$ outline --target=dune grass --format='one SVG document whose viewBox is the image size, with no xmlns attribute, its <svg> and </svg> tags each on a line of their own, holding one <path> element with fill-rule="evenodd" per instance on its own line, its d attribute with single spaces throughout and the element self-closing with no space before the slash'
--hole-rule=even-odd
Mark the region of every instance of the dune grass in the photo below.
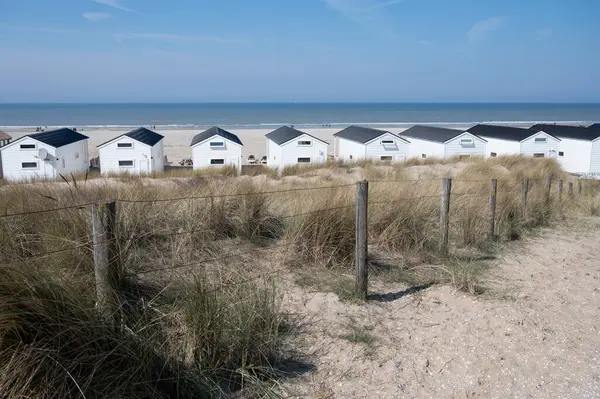
<svg viewBox="0 0 600 399">
<path fill-rule="evenodd" d="M 84 393 L 86 397 L 196 397 L 226 393 L 244 388 L 263 389 L 263 381 L 275 378 L 277 361 L 286 355 L 282 342 L 288 321 L 279 313 L 279 291 L 271 273 L 282 268 L 298 275 L 319 275 L 310 270 L 334 271 L 351 275 L 354 259 L 355 181 L 369 179 L 369 251 L 374 274 L 415 284 L 447 283 L 469 292 L 480 293 L 480 279 L 486 268 L 475 260 L 500 242 L 514 240 L 537 229 L 579 215 L 600 215 L 598 181 L 583 181 L 583 195 L 577 195 L 577 179 L 562 172 L 556 161 L 517 157 L 503 157 L 433 164 L 430 159 L 383 165 L 366 161 L 347 164 L 332 162 L 324 168 L 304 167 L 286 171 L 285 176 L 230 177 L 210 174 L 153 179 L 132 176 L 7 185 L 0 188 L 0 216 L 109 200 L 117 200 L 119 258 L 128 275 L 121 285 L 124 317 L 123 325 L 114 326 L 95 311 L 90 206 L 0 219 L 0 366 L 4 371 L 0 389 L 11 396 L 68 397 Z M 453 177 L 449 255 L 437 254 L 441 177 Z M 495 241 L 489 241 L 488 199 L 490 178 L 499 178 Z M 526 216 L 522 215 L 521 192 L 523 179 L 531 179 Z M 553 177 L 552 197 L 546 201 L 543 179 Z M 563 179 L 565 190 L 561 201 L 556 200 L 556 180 Z M 575 183 L 575 194 L 567 195 L 568 182 Z"/>
</svg>

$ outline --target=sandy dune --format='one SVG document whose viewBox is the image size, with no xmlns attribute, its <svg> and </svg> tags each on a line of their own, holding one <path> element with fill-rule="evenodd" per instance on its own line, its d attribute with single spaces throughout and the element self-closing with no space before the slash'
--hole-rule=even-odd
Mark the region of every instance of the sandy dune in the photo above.
<svg viewBox="0 0 600 399">
<path fill-rule="evenodd" d="M 371 302 L 366 306 L 343 303 L 332 293 L 309 293 L 292 286 L 286 298 L 285 310 L 300 316 L 306 332 L 302 334 L 306 352 L 315 363 L 315 371 L 287 385 L 287 394 L 293 397 L 340 398 L 409 398 L 420 397 L 443 398 L 600 398 L 600 268 L 597 257 L 600 246 L 597 237 L 598 221 L 593 227 L 547 231 L 540 237 L 516 244 L 496 263 L 493 275 L 488 284 L 494 288 L 489 296 L 476 297 L 456 291 L 448 286 L 435 286 L 416 293 L 408 293 L 391 302 Z M 372 344 L 354 343 L 340 337 L 354 328 L 363 329 L 375 338 Z M 372 287 L 375 292 L 401 292 L 409 287 L 380 285 Z"/>
</svg>

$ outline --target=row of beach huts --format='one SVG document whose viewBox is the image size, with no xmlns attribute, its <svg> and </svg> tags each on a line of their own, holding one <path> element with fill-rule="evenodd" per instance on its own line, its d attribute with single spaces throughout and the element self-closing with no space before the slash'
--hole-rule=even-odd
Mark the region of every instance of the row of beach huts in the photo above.
<svg viewBox="0 0 600 399">
<path fill-rule="evenodd" d="M 479 124 L 466 130 L 420 125 L 414 126 L 398 134 L 383 130 L 359 126 L 350 126 L 334 134 L 333 158 L 350 162 L 365 159 L 386 162 L 400 162 L 409 158 L 490 157 L 519 154 L 542 158 L 556 158 L 567 172 L 590 176 L 600 175 L 600 123 L 589 126 L 573 126 L 550 124 L 538 124 L 528 128 L 483 124 Z M 6 180 L 15 181 L 38 179 L 52 179 L 71 174 L 86 173 L 89 169 L 88 137 L 72 129 L 62 128 L 55 130 L 27 135 L 13 141 L 8 135 L 0 133 L 1 172 Z M 98 146 L 100 170 L 102 174 L 150 174 L 163 172 L 165 164 L 163 142 L 164 136 L 143 127 L 114 138 Z M 284 126 L 266 134 L 266 166 L 281 170 L 292 165 L 322 163 L 327 161 L 329 142 L 289 126 Z M 240 172 L 243 163 L 242 152 L 243 144 L 238 136 L 218 127 L 213 127 L 195 136 L 191 142 L 193 169 L 212 167 L 233 166 Z"/>
</svg>

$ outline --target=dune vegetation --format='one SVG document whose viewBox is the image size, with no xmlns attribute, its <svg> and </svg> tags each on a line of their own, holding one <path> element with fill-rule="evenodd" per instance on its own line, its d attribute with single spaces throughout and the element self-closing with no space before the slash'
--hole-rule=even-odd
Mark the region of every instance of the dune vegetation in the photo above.
<svg viewBox="0 0 600 399">
<path fill-rule="evenodd" d="M 0 335 L 0 397 L 213 397 L 241 391 L 269 394 L 274 380 L 285 374 L 285 361 L 292 356 L 290 341 L 295 322 L 279 310 L 283 293 L 278 288 L 280 280 L 325 271 L 352 273 L 354 258 L 355 182 L 369 180 L 369 249 L 373 273 L 415 284 L 448 283 L 471 293 L 480 292 L 479 276 L 486 269 L 478 266 L 477 259 L 498 249 L 502 242 L 516 239 L 566 218 L 600 214 L 599 183 L 565 174 L 554 160 L 517 157 L 502 157 L 490 159 L 412 160 L 397 165 L 363 162 L 290 168 L 281 175 L 233 176 L 206 171 L 187 175 L 180 172 L 156 177 L 65 178 L 63 182 L 11 183 L 0 188 Z M 125 271 L 119 284 L 120 322 L 104 317 L 95 308 L 94 274 L 90 204 L 94 202 L 116 200 L 118 260 Z M 441 177 L 453 177 L 450 219 L 450 253 L 438 254 Z M 495 239 L 490 239 L 488 214 L 490 181 L 498 178 Z M 523 216 L 521 201 L 523 180 L 529 179 L 527 211 Z M 552 178 L 551 197 L 545 198 L 545 178 Z M 557 182 L 565 184 L 560 202 L 557 197 Z M 568 192 L 569 183 L 573 183 L 573 193 Z M 582 195 L 576 189 L 581 181 Z"/>
</svg>

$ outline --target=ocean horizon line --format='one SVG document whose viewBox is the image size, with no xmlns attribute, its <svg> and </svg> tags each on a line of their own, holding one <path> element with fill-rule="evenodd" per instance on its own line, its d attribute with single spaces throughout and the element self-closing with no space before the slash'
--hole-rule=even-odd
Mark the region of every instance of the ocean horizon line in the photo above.
<svg viewBox="0 0 600 399">
<path fill-rule="evenodd" d="M 81 101 L 79 102 L 0 102 L 0 106 L 24 106 L 40 105 L 44 106 L 53 105 L 295 105 L 371 105 L 474 105 L 600 105 L 600 101 L 186 101 L 180 102 L 174 101 L 146 102 L 142 101 L 108 102 Z"/>
<path fill-rule="evenodd" d="M 458 127 L 463 126 L 481 124 L 506 125 L 512 126 L 523 125 L 548 124 L 561 124 L 577 126 L 580 125 L 588 125 L 596 121 L 562 121 L 532 120 L 530 121 L 460 121 L 439 122 L 435 121 L 423 122 L 346 122 L 322 123 L 270 123 L 248 124 L 215 124 L 218 126 L 234 129 L 265 129 L 283 126 L 288 126 L 292 125 L 296 127 L 316 129 L 322 129 L 344 127 L 353 125 L 387 127 L 407 127 L 417 125 L 442 126 L 454 126 Z M 77 124 L 60 124 L 58 125 L 44 125 L 43 127 L 49 129 L 53 129 L 65 127 L 70 127 L 86 129 L 122 129 L 142 127 L 153 127 L 164 130 L 187 129 L 206 129 L 216 125 L 214 124 L 102 124 L 83 125 Z M 11 130 L 30 129 L 35 129 L 42 126 L 36 125 L 0 125 L 1 129 Z"/>
</svg>

